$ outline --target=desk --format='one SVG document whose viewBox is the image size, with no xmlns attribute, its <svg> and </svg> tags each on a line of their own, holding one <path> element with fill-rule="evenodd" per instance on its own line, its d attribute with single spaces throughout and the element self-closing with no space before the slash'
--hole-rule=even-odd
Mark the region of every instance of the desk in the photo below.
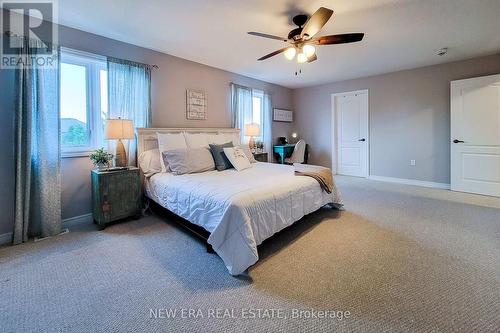
<svg viewBox="0 0 500 333">
<path fill-rule="evenodd" d="M 284 162 L 285 158 L 289 157 L 292 155 L 295 145 L 296 144 L 287 144 L 283 145 L 274 145 L 273 148 L 273 152 L 279 155 L 280 157 L 280 161 L 278 161 L 282 164 L 284 164 Z"/>
</svg>

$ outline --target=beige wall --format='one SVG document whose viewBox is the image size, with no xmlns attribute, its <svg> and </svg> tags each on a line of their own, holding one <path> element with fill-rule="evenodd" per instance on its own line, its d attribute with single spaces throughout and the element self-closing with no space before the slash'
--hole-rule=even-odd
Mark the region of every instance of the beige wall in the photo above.
<svg viewBox="0 0 500 333">
<path fill-rule="evenodd" d="M 160 69 L 152 71 L 152 127 L 231 127 L 230 100 L 230 83 L 234 82 L 243 85 L 268 91 L 272 94 L 272 102 L 274 107 L 290 109 L 292 105 L 292 93 L 290 89 L 275 85 L 179 58 L 73 29 L 61 26 L 60 33 L 60 44 L 67 47 L 103 55 L 158 65 Z M 83 158 L 62 158 L 62 213 L 63 219 L 86 214 L 91 212 L 90 191 L 90 173 L 92 165 L 87 157 Z M 187 120 L 185 115 L 186 101 L 185 93 L 187 88 L 206 90 L 208 101 L 208 119 L 201 121 Z M 291 125 L 284 123 L 273 123 L 273 137 L 288 135 L 291 130 Z"/>
<path fill-rule="evenodd" d="M 70 28 L 61 26 L 59 32 L 59 44 L 65 47 L 150 64 L 156 64 L 161 68 L 152 72 L 152 127 L 231 127 L 230 105 L 230 82 L 236 83 L 268 91 L 272 94 L 273 107 L 292 109 L 292 91 L 289 89 L 172 56 Z M 0 234 L 12 231 L 14 204 L 14 152 L 13 148 L 14 130 L 13 118 L 14 90 L 10 89 L 2 89 L 1 111 L 8 113 L 3 119 L 0 127 L 6 131 L 0 131 L 1 142 L 5 143 L 2 150 L 2 162 L 0 166 L 0 188 L 2 216 L 0 220 Z M 62 215 L 63 219 L 91 213 L 90 172 L 93 166 L 87 157 L 62 159 Z M 206 90 L 208 98 L 208 119 L 204 121 L 190 121 L 185 118 L 185 96 L 187 88 Z M 289 135 L 291 125 L 284 123 L 273 123 L 273 137 Z M 10 88 L 14 85 L 13 71 L 2 70 L 0 74 L 3 88 L 6 83 Z"/>
<path fill-rule="evenodd" d="M 294 128 L 310 145 L 311 163 L 331 166 L 331 94 L 364 89 L 369 89 L 370 135 L 370 174 L 374 175 L 443 183 L 450 183 L 450 81 L 454 80 L 500 73 L 500 55 L 485 57 L 374 76 L 293 90 L 295 116 Z M 410 166 L 410 159 L 416 159 L 416 166 Z"/>
<path fill-rule="evenodd" d="M 364 89 L 370 90 L 371 159 L 370 173 L 375 175 L 449 183 L 449 81 L 457 79 L 500 73 L 500 55 L 394 73 L 294 90 L 289 89 L 157 52 L 66 27 L 60 27 L 60 44 L 67 47 L 108 56 L 118 57 L 161 66 L 152 74 L 152 99 L 153 127 L 227 127 L 231 124 L 229 105 L 229 83 L 233 82 L 270 91 L 272 95 L 274 107 L 296 110 L 293 124 L 283 123 L 273 123 L 273 137 L 288 136 L 295 130 L 310 143 L 311 162 L 327 166 L 331 165 L 330 93 Z M 11 231 L 13 223 L 14 195 L 14 129 L 13 116 L 14 112 L 13 71 L 3 70 L 0 74 L 3 89 L 0 93 L 2 121 L 0 125 L 0 140 L 3 144 L 0 167 L 0 209 L 2 213 L 0 221 L 0 234 Z M 62 189 L 63 219 L 84 214 L 90 213 L 90 171 L 92 166 L 88 158 L 63 158 L 62 163 Z M 208 95 L 208 119 L 204 121 L 188 121 L 185 117 L 185 88 L 204 89 Z M 415 167 L 408 166 L 410 159 L 416 159 L 417 163 Z"/>
</svg>

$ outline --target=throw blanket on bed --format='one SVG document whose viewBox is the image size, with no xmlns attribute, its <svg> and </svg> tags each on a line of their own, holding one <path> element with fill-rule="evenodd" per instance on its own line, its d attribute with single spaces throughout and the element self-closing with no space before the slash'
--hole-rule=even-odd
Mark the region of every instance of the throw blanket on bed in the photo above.
<svg viewBox="0 0 500 333">
<path fill-rule="evenodd" d="M 293 164 L 295 171 L 295 175 L 300 176 L 306 176 L 311 177 L 317 180 L 323 190 L 328 193 L 332 193 L 334 187 L 332 171 L 328 168 L 319 166 L 295 163 Z"/>
</svg>

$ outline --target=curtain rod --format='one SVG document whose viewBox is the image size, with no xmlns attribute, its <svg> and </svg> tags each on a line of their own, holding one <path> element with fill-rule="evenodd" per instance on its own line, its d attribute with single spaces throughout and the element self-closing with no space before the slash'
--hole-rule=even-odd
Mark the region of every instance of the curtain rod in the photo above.
<svg viewBox="0 0 500 333">
<path fill-rule="evenodd" d="M 233 85 L 248 89 L 253 90 L 259 90 L 269 95 L 273 95 L 274 93 L 274 91 L 272 91 L 264 89 L 250 87 L 239 84 L 231 81 L 230 83 L 229 81 L 229 86 L 231 86 Z"/>
<path fill-rule="evenodd" d="M 4 34 L 10 37 L 25 38 L 25 36 L 20 35 L 16 34 L 13 32 L 9 30 L 8 31 L 4 31 Z M 160 69 L 160 67 L 156 64 L 151 64 L 153 65 L 144 64 L 150 66 L 152 68 L 156 69 Z M 104 56 L 107 57 L 109 56 Z M 112 58 L 114 57 L 109 57 Z M 117 57 L 116 59 L 118 59 Z M 139 63 L 138 61 L 137 63 Z"/>
</svg>

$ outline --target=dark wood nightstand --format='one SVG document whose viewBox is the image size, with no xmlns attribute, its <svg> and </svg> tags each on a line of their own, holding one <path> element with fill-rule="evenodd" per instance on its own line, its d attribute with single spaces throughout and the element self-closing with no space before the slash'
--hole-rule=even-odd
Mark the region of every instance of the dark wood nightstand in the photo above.
<svg viewBox="0 0 500 333">
<path fill-rule="evenodd" d="M 129 217 L 139 218 L 141 210 L 141 186 L 139 168 L 133 167 L 127 169 L 114 171 L 102 170 L 92 170 L 91 174 L 92 186 L 92 199 L 93 217 L 100 230 L 104 229 L 107 224 L 114 221 Z"/>
<path fill-rule="evenodd" d="M 255 159 L 256 160 L 260 162 L 268 162 L 268 153 L 266 152 L 263 152 L 259 153 L 252 153 Z"/>
</svg>

